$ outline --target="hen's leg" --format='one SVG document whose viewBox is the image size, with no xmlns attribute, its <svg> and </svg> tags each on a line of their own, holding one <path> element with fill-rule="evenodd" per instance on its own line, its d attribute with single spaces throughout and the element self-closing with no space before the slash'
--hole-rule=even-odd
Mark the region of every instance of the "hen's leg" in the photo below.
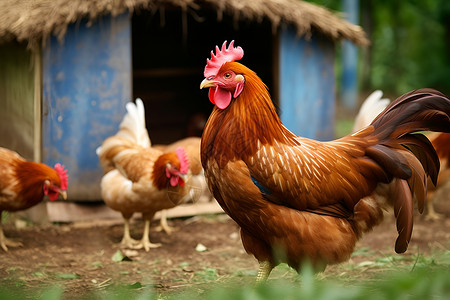
<svg viewBox="0 0 450 300">
<path fill-rule="evenodd" d="M 142 239 L 140 243 L 143 248 L 148 252 L 150 249 L 151 248 L 156 248 L 161 246 L 161 244 L 159 243 L 151 243 L 149 239 L 149 232 L 150 224 L 150 220 L 146 219 L 145 222 L 144 227 L 144 231 Z"/>
<path fill-rule="evenodd" d="M 13 240 L 9 239 L 6 238 L 3 231 L 2 218 L 2 213 L 0 210 L 0 245 L 5 252 L 9 251 L 8 250 L 7 246 L 14 247 L 20 247 L 24 245 L 20 242 L 17 242 Z"/>
<path fill-rule="evenodd" d="M 272 263 L 268 261 L 260 261 L 259 264 L 259 268 L 256 280 L 257 283 L 260 283 L 265 282 L 270 274 L 271 270 L 272 272 L 273 267 Z"/>
<path fill-rule="evenodd" d="M 158 243 L 156 244 L 151 243 L 149 239 L 150 225 L 150 223 L 153 218 L 154 214 L 147 214 L 143 213 L 143 217 L 145 221 L 144 224 L 144 230 L 142 238 L 140 242 L 136 245 L 135 249 L 139 249 L 144 248 L 147 252 L 152 248 L 156 248 L 161 246 L 162 245 Z"/>
<path fill-rule="evenodd" d="M 167 220 L 167 210 L 162 210 L 161 213 L 160 226 L 162 230 L 163 230 L 169 235 L 174 231 L 176 230 L 176 227 L 172 227 L 168 225 Z"/>
<path fill-rule="evenodd" d="M 435 211 L 432 199 L 428 199 L 430 200 L 427 200 L 427 213 L 424 220 L 435 221 L 442 219 L 444 216 L 445 215 L 440 214 Z"/>
<path fill-rule="evenodd" d="M 137 243 L 138 245 L 138 241 L 137 241 L 132 238 L 131 237 L 130 232 L 130 228 L 129 221 L 131 217 L 131 214 L 130 216 L 126 215 L 128 216 L 123 216 L 124 218 L 124 230 L 123 237 L 121 241 L 121 245 L 128 248 L 134 248 Z"/>
<path fill-rule="evenodd" d="M 149 232 L 150 224 L 150 220 L 145 220 L 144 227 L 144 232 L 141 241 L 133 248 L 137 249 L 141 249 L 144 248 L 147 253 L 150 249 L 151 248 L 156 248 L 161 246 L 161 244 L 159 243 L 151 243 L 149 239 Z"/>
</svg>

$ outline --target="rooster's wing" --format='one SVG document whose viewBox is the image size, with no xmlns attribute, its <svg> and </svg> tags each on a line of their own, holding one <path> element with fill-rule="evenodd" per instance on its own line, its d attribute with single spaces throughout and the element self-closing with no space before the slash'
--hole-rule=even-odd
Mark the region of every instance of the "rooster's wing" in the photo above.
<svg viewBox="0 0 450 300">
<path fill-rule="evenodd" d="M 338 140 L 329 142 L 323 142 L 297 137 L 298 145 L 290 145 L 275 141 L 272 145 L 259 143 L 257 152 L 246 161 L 253 182 L 260 190 L 264 197 L 270 201 L 299 210 L 329 209 L 338 215 L 345 214 L 342 209 L 351 211 L 358 201 L 365 196 L 370 195 L 380 180 L 386 180 L 386 174 L 380 166 L 365 155 L 366 148 L 374 144 L 377 140 L 355 136 L 348 136 Z"/>
</svg>

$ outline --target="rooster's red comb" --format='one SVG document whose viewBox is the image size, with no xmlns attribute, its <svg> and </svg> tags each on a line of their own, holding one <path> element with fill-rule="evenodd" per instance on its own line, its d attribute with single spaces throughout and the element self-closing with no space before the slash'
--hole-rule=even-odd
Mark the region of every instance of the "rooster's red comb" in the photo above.
<svg viewBox="0 0 450 300">
<path fill-rule="evenodd" d="M 215 47 L 216 53 L 214 56 L 214 51 L 211 51 L 211 59 L 207 59 L 207 64 L 205 67 L 204 73 L 205 79 L 216 75 L 219 70 L 224 63 L 239 60 L 243 57 L 244 53 L 242 48 L 238 46 L 239 47 L 234 48 L 234 40 L 229 43 L 228 49 L 226 46 L 227 41 L 224 42 L 221 49 L 217 46 Z"/>
<path fill-rule="evenodd" d="M 67 169 L 65 169 L 64 165 L 57 163 L 54 167 L 60 178 L 61 183 L 60 188 L 61 190 L 66 191 L 68 186 L 68 178 Z"/>
<path fill-rule="evenodd" d="M 176 149 L 176 153 L 178 158 L 180 162 L 180 171 L 182 174 L 186 174 L 188 173 L 189 165 L 188 158 L 184 148 L 180 147 Z"/>
</svg>

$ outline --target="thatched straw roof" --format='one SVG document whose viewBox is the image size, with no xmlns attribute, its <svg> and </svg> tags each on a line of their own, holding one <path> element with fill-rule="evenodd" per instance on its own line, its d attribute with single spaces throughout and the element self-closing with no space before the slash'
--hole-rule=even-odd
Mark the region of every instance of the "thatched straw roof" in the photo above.
<svg viewBox="0 0 450 300">
<path fill-rule="evenodd" d="M 270 20 L 275 31 L 280 25 L 289 24 L 295 27 L 299 36 L 310 36 L 314 29 L 334 40 L 341 39 L 346 39 L 363 46 L 368 43 L 363 30 L 358 26 L 351 24 L 332 12 L 322 7 L 298 0 L 0 0 L 0 41 L 16 40 L 22 42 L 27 42 L 30 47 L 36 46 L 52 34 L 63 38 L 69 24 L 81 19 L 86 18 L 93 21 L 100 16 L 110 14 L 117 15 L 126 11 L 131 13 L 136 10 L 156 10 L 164 6 L 177 7 L 189 13 L 206 7 L 217 11 L 219 21 L 224 13 L 233 16 L 235 20 L 253 20 L 259 22 L 265 19 Z"/>
</svg>

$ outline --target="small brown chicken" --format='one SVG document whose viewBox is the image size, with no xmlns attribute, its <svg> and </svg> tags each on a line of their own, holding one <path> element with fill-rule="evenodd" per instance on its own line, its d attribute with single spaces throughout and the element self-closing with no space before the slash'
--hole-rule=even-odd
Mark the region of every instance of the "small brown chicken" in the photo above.
<svg viewBox="0 0 450 300">
<path fill-rule="evenodd" d="M 3 231 L 1 219 L 3 210 L 13 212 L 27 209 L 37 204 L 43 200 L 46 195 L 50 201 L 55 201 L 60 194 L 65 200 L 67 197 L 68 176 L 65 167 L 58 164 L 53 168 L 41 163 L 27 161 L 16 152 L 0 147 L 0 245 L 4 251 L 8 251 L 7 246 L 15 247 L 23 245 L 21 243 L 6 238 Z"/>
<path fill-rule="evenodd" d="M 450 180 L 450 167 L 449 163 L 450 155 L 450 133 L 434 133 L 427 136 L 436 150 L 441 165 L 437 182 L 436 187 L 432 184 L 428 184 L 427 203 L 427 209 L 425 219 L 430 220 L 440 220 L 443 216 L 435 211 L 434 206 L 433 200 L 437 190 L 445 186 Z"/>
<path fill-rule="evenodd" d="M 172 152 L 164 153 L 160 150 L 152 148 L 145 125 L 145 113 L 142 101 L 138 98 L 135 104 L 131 102 L 126 105 L 127 112 L 116 135 L 107 138 L 97 150 L 98 155 L 105 172 L 101 182 L 101 193 L 104 201 L 111 208 L 122 213 L 124 220 L 124 233 L 121 244 L 127 247 L 135 249 L 143 248 L 147 251 L 153 247 L 157 247 L 161 245 L 151 243 L 149 237 L 150 223 L 156 212 L 176 206 L 181 203 L 191 189 L 185 182 L 189 182 L 189 161 L 185 149 L 181 147 Z M 141 241 L 136 241 L 130 237 L 129 222 L 132 215 L 137 212 L 142 213 L 144 220 L 144 231 Z"/>
<path fill-rule="evenodd" d="M 180 147 L 184 148 L 187 154 L 189 161 L 189 169 L 190 179 L 187 184 L 190 189 L 190 191 L 185 198 L 181 200 L 182 203 L 186 203 L 190 202 L 194 203 L 199 200 L 202 195 L 206 195 L 208 198 L 212 198 L 207 187 L 206 181 L 200 159 L 200 150 L 201 138 L 197 137 L 188 137 L 168 145 L 153 145 L 153 148 L 163 151 L 165 153 L 174 151 Z M 161 213 L 161 228 L 169 235 L 174 229 L 167 224 L 167 210 L 163 210 Z"/>
</svg>

